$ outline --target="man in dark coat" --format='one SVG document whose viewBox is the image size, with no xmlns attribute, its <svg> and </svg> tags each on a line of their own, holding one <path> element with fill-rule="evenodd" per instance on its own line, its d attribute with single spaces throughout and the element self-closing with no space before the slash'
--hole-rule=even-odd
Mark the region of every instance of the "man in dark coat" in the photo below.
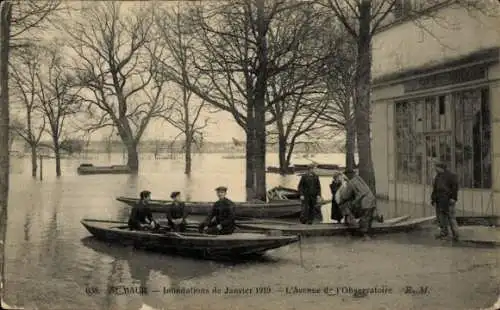
<svg viewBox="0 0 500 310">
<path fill-rule="evenodd" d="M 312 224 L 315 214 L 316 210 L 316 206 L 321 200 L 321 185 L 318 176 L 314 172 L 314 165 L 310 165 L 306 174 L 302 175 L 298 185 L 298 190 L 302 204 L 302 212 L 300 220 L 302 224 Z"/>
<path fill-rule="evenodd" d="M 200 225 L 199 228 L 200 233 L 204 232 L 210 234 L 230 234 L 234 232 L 235 228 L 235 218 L 234 203 L 230 200 L 226 198 L 227 191 L 226 187 L 221 186 L 216 188 L 216 192 L 219 199 L 217 202 L 215 202 L 209 215 Z"/>
<path fill-rule="evenodd" d="M 329 186 L 331 191 L 332 197 L 331 215 L 331 219 L 337 221 L 339 224 L 344 217 L 341 208 L 335 199 L 335 196 L 337 192 L 342 185 L 342 181 L 339 179 L 340 175 L 336 173 L 333 177 L 332 182 Z"/>
<path fill-rule="evenodd" d="M 186 219 L 188 215 L 188 210 L 184 202 L 181 201 L 180 192 L 178 191 L 173 191 L 170 196 L 173 201 L 169 207 L 166 213 L 168 224 L 170 229 L 174 231 L 181 232 L 185 231 L 187 223 Z"/>
<path fill-rule="evenodd" d="M 152 213 L 149 207 L 149 201 L 151 198 L 151 192 L 146 190 L 145 190 L 140 193 L 140 199 L 135 206 L 133 206 L 128 222 L 128 225 L 131 230 L 142 230 L 155 229 L 156 225 L 155 221 L 153 220 Z"/>
<path fill-rule="evenodd" d="M 433 185 L 433 190 L 431 196 L 431 203 L 436 209 L 436 215 L 440 229 L 440 234 L 435 237 L 440 238 L 446 238 L 448 235 L 448 226 L 450 226 L 452 232 L 453 240 L 457 241 L 459 237 L 458 230 L 458 225 L 456 219 L 455 209 L 458 193 L 458 180 L 457 175 L 449 171 L 444 163 L 439 162 L 435 164 L 437 173 Z"/>
</svg>

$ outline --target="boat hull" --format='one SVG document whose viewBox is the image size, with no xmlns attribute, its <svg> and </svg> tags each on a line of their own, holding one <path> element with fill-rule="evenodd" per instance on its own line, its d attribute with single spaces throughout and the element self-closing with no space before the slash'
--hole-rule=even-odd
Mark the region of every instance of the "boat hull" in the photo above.
<svg viewBox="0 0 500 310">
<path fill-rule="evenodd" d="M 352 232 L 354 228 L 350 228 L 342 224 L 324 223 L 311 225 L 278 223 L 274 224 L 270 223 L 238 223 L 238 227 L 244 230 L 265 232 L 276 231 L 284 235 L 317 236 L 324 236 L 341 235 L 347 233 Z M 402 232 L 416 229 L 420 226 L 431 222 L 435 220 L 434 216 L 422 218 L 410 219 L 408 215 L 388 220 L 383 223 L 374 222 L 372 226 L 371 232 L 377 234 Z"/>
<path fill-rule="evenodd" d="M 121 166 L 81 166 L 77 168 L 77 173 L 80 175 L 84 175 L 105 174 L 128 174 L 132 173 L 132 172 L 129 167 L 119 165 Z"/>
<path fill-rule="evenodd" d="M 279 201 L 281 202 L 262 203 L 239 202 L 235 203 L 235 211 L 237 218 L 290 218 L 299 217 L 301 210 L 301 201 Z M 190 214 L 197 215 L 208 215 L 214 203 L 215 202 L 186 202 L 186 206 L 190 209 Z M 153 213 L 163 213 L 167 211 L 172 201 L 166 200 L 151 200 L 149 206 Z M 139 200 L 135 198 L 125 197 L 116 197 L 117 200 L 133 207 Z"/>
<path fill-rule="evenodd" d="M 100 240 L 108 242 L 132 245 L 142 249 L 164 252 L 169 252 L 200 256 L 206 258 L 240 257 L 258 255 L 262 255 L 267 251 L 288 245 L 298 241 L 298 236 L 271 236 L 260 233 L 234 233 L 230 235 L 208 235 L 196 233 L 174 233 L 170 232 L 162 233 L 155 233 L 144 231 L 132 231 L 127 228 L 127 224 L 123 222 L 99 220 L 88 219 L 84 219 L 80 222 L 93 236 Z"/>
</svg>

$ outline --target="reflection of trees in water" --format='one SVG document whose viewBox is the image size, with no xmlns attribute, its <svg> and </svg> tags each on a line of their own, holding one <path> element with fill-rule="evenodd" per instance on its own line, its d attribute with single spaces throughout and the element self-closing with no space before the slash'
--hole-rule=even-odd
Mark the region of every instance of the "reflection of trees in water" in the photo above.
<svg viewBox="0 0 500 310">
<path fill-rule="evenodd" d="M 134 250 L 130 247 L 126 247 L 119 245 L 111 245 L 97 240 L 92 237 L 82 239 L 83 245 L 99 253 L 96 259 L 102 258 L 102 254 L 112 259 L 109 272 L 106 272 L 107 278 L 104 282 L 108 285 L 135 287 L 141 286 L 145 287 L 149 290 L 160 290 L 159 293 L 150 292 L 148 296 L 141 296 L 136 294 L 127 296 L 107 296 L 105 302 L 107 308 L 112 308 L 122 301 L 126 301 L 127 305 L 119 305 L 121 309 L 139 309 L 143 303 L 156 307 L 162 308 L 166 305 L 159 300 L 163 298 L 163 286 L 178 287 L 182 286 L 183 281 L 197 279 L 212 273 L 220 268 L 223 268 L 223 265 L 208 261 L 198 260 L 180 256 L 167 255 L 139 250 Z M 128 266 L 130 281 L 128 279 L 124 266 Z M 94 270 L 88 272 L 93 274 L 101 275 L 103 274 Z M 156 279 L 157 275 L 161 275 L 161 281 L 151 281 Z M 156 282 L 155 285 L 162 285 L 157 287 L 153 287 L 151 282 Z M 166 282 L 163 277 L 169 278 Z M 101 264 L 99 260 L 95 265 Z M 158 303 L 156 306 L 151 303 Z M 94 285 L 90 281 L 89 285 Z"/>
<path fill-rule="evenodd" d="M 28 243 L 31 241 L 31 235 L 32 223 L 32 219 L 34 214 L 34 210 L 33 208 L 29 208 L 31 209 L 26 213 L 24 227 L 24 241 Z M 26 248 L 28 247 L 23 247 Z"/>
<path fill-rule="evenodd" d="M 58 179 L 53 185 L 54 186 L 50 192 L 50 198 L 45 200 L 45 202 L 49 203 L 52 210 L 50 220 L 44 231 L 46 232 L 42 241 L 41 252 L 41 259 L 45 258 L 50 260 L 48 269 L 51 275 L 57 275 L 61 273 L 64 277 L 64 269 L 62 267 L 68 258 L 64 254 L 63 244 L 60 239 L 60 231 L 58 228 L 58 219 L 60 208 L 62 192 L 61 183 Z"/>
</svg>

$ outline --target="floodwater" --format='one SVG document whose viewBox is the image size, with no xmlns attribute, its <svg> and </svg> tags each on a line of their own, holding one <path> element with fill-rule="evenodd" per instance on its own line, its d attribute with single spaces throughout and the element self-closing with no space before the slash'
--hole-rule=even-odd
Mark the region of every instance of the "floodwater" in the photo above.
<svg viewBox="0 0 500 310">
<path fill-rule="evenodd" d="M 29 159 L 13 159 L 6 251 L 5 303 L 30 309 L 143 309 L 441 309 L 480 309 L 493 305 L 499 294 L 498 249 L 458 247 L 433 240 L 429 231 L 378 237 L 369 242 L 347 237 L 311 238 L 290 246 L 272 251 L 261 261 L 224 263 L 144 252 L 127 247 L 107 245 L 92 238 L 80 223 L 81 218 L 127 219 L 129 208 L 113 199 L 119 195 L 137 195 L 140 190 L 149 189 L 155 198 L 165 198 L 172 190 L 179 190 L 190 200 L 209 200 L 215 198 L 213 189 L 219 185 L 229 186 L 229 197 L 235 201 L 244 200 L 244 161 L 240 159 L 224 160 L 221 154 L 195 155 L 192 177 L 184 177 L 182 160 L 141 159 L 141 172 L 138 176 L 118 175 L 78 176 L 75 168 L 83 161 L 97 164 L 120 164 L 121 155 L 110 158 L 105 154 L 91 160 L 63 160 L 63 177 L 56 179 L 52 160 L 44 161 L 44 181 L 34 180 L 30 177 Z M 292 176 L 268 175 L 268 187 L 279 185 L 295 187 L 299 178 Z M 314 160 L 342 164 L 344 159 L 342 155 L 318 155 Z M 376 288 L 367 295 L 351 294 L 355 288 Z M 276 164 L 276 155 L 269 154 L 269 165 Z M 328 199 L 328 182 L 323 182 L 322 186 Z M 171 288 L 188 290 L 182 294 L 173 292 Z M 413 286 L 411 294 L 406 286 Z"/>
</svg>

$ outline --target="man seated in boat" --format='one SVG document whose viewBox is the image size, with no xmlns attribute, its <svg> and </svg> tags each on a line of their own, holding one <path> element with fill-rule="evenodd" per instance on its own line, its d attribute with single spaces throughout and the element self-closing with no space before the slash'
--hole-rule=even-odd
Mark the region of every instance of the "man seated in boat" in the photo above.
<svg viewBox="0 0 500 310">
<path fill-rule="evenodd" d="M 151 198 L 151 192 L 146 190 L 145 190 L 140 193 L 140 199 L 132 209 L 131 212 L 128 223 L 129 228 L 132 230 L 151 230 L 155 229 L 157 225 L 153 219 L 151 211 L 149 207 L 149 202 Z"/>
<path fill-rule="evenodd" d="M 199 228 L 200 233 L 215 234 L 230 234 L 234 232 L 235 226 L 235 216 L 234 203 L 226 197 L 227 191 L 227 187 L 220 186 L 215 189 L 219 200 L 215 202 L 209 215 L 200 225 Z"/>
<path fill-rule="evenodd" d="M 183 201 L 181 201 L 181 193 L 178 191 L 173 191 L 170 196 L 173 201 L 169 207 L 166 213 L 169 229 L 178 232 L 182 232 L 186 230 L 186 226 L 187 224 L 186 219 L 188 215 L 188 210 Z"/>
<path fill-rule="evenodd" d="M 383 223 L 383 217 L 376 214 L 376 198 L 363 179 L 352 170 L 351 169 L 347 169 L 344 174 L 343 183 L 338 189 L 334 198 L 341 207 L 342 212 L 345 217 L 347 226 L 355 226 L 355 219 L 359 217 L 358 226 L 358 233 L 362 236 L 366 236 L 371 228 L 374 218 Z"/>
</svg>

